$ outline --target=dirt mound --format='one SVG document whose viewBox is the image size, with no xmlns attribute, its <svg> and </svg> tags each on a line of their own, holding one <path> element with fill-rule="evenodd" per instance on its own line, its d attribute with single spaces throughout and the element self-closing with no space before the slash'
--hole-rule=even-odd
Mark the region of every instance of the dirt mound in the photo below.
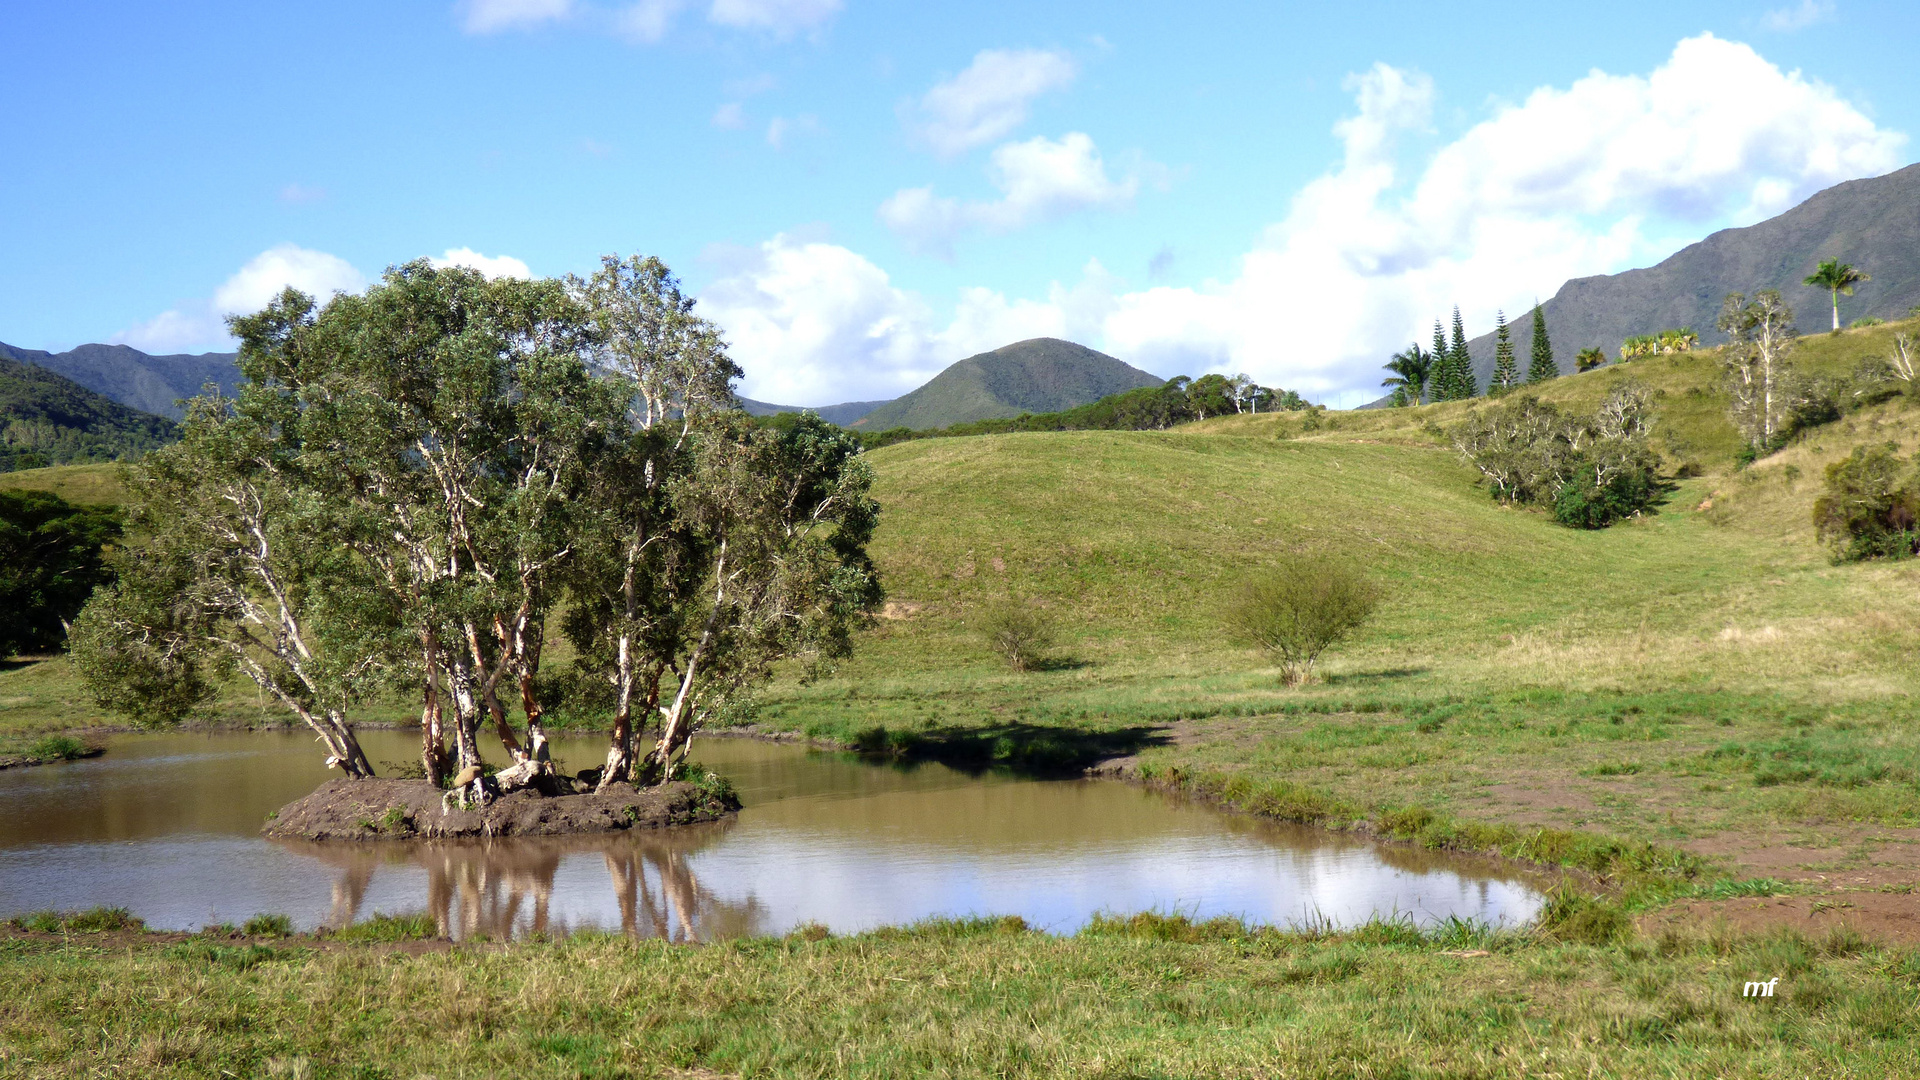
<svg viewBox="0 0 1920 1080">
<path fill-rule="evenodd" d="M 274 813 L 262 831 L 268 837 L 320 840 L 398 840 L 420 838 L 556 835 L 652 828 L 717 820 L 738 809 L 737 800 L 714 795 L 691 783 L 673 782 L 644 790 L 618 784 L 605 793 L 546 796 L 527 788 L 497 797 L 483 807 L 468 807 L 442 797 L 448 793 L 424 780 L 336 779 Z"/>
</svg>

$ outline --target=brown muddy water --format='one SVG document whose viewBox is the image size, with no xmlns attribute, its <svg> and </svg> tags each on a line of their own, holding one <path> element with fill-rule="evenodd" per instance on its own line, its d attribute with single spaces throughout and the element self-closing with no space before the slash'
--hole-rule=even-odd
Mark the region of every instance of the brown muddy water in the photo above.
<svg viewBox="0 0 1920 1080">
<path fill-rule="evenodd" d="M 1225 914 L 1272 925 L 1357 924 L 1379 914 L 1427 923 L 1453 916 L 1513 925 L 1531 919 L 1542 901 L 1536 883 L 1492 865 L 1234 815 L 1112 781 L 1023 779 L 999 774 L 972 775 L 939 765 L 876 765 L 850 755 L 741 739 L 703 739 L 694 756 L 735 783 L 746 808 L 732 821 L 646 833 L 470 842 L 307 843 L 263 840 L 257 833 L 269 814 L 329 778 L 312 738 L 297 733 L 119 735 L 103 758 L 0 773 L 0 918 L 34 910 L 126 906 L 155 928 L 184 930 L 282 912 L 304 931 L 387 914 L 430 912 L 453 937 L 510 937 L 593 928 L 681 940 L 782 933 L 810 921 L 846 933 L 940 915 L 1020 915 L 1037 928 L 1070 933 L 1095 913 L 1176 912 L 1202 918 Z M 361 736 L 370 760 L 407 760 L 418 751 L 410 732 L 370 731 Z M 600 759 L 600 740 L 557 741 L 556 757 L 576 770 Z"/>
</svg>

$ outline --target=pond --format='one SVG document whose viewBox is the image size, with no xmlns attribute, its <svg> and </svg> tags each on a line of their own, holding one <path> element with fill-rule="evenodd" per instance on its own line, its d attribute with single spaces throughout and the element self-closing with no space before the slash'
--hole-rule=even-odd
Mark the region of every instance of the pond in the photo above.
<svg viewBox="0 0 1920 1080">
<path fill-rule="evenodd" d="M 1377 914 L 1430 922 L 1452 916 L 1516 925 L 1533 917 L 1542 899 L 1535 882 L 1497 866 L 1235 815 L 1113 781 L 1025 779 L 993 773 L 974 775 L 936 764 L 886 765 L 789 744 L 717 738 L 700 741 L 696 757 L 735 783 L 746 808 L 730 821 L 644 833 L 466 842 L 331 844 L 265 840 L 257 834 L 268 814 L 329 778 L 311 737 L 287 733 L 177 733 L 113 737 L 103 758 L 0 773 L 0 917 L 36 910 L 126 906 L 154 928 L 189 930 L 266 913 L 285 913 L 304 931 L 385 914 L 430 912 L 449 935 L 503 938 L 592 928 L 684 940 L 781 933 L 812 922 L 842 934 L 941 915 L 1020 915 L 1038 929 L 1071 933 L 1095 913 L 1176 912 L 1200 918 L 1224 914 L 1273 925 L 1357 924 Z M 410 731 L 368 731 L 361 738 L 371 761 L 410 760 L 419 746 Z M 562 739 L 555 756 L 572 769 L 598 762 L 602 741 Z"/>
</svg>

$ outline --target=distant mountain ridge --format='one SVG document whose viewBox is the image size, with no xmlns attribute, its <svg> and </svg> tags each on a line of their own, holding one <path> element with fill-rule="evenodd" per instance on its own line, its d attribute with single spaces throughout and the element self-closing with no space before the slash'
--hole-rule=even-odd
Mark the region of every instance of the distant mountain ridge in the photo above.
<svg viewBox="0 0 1920 1080">
<path fill-rule="evenodd" d="M 1723 343 L 1726 337 L 1713 327 L 1723 299 L 1728 293 L 1778 289 L 1795 313 L 1802 333 L 1818 332 L 1830 326 L 1829 293 L 1801 283 L 1823 259 L 1836 258 L 1870 274 L 1873 279 L 1840 299 L 1842 324 L 1864 317 L 1902 319 L 1920 300 L 1920 163 L 1882 176 L 1845 182 L 1824 190 L 1782 214 L 1754 225 L 1718 231 L 1651 267 L 1569 280 L 1543 306 L 1560 371 L 1571 374 L 1577 351 L 1597 346 L 1616 359 L 1623 339 L 1691 325 L 1706 346 Z M 1485 390 L 1495 365 L 1493 333 L 1486 333 L 1468 342 L 1480 388 Z M 1525 371 L 1530 330 L 1527 310 L 1509 311 L 1521 370 Z"/>
<path fill-rule="evenodd" d="M 1063 411 L 1129 390 L 1162 385 L 1164 380 L 1090 348 L 1057 338 L 1034 338 L 957 361 L 920 388 L 870 411 L 850 425 L 861 430 L 878 431 L 899 427 L 928 429 L 981 420 Z"/>
<path fill-rule="evenodd" d="M 776 405 L 738 396 L 741 408 L 751 416 L 764 416 L 787 413 L 812 412 L 831 423 L 847 426 L 893 399 L 859 402 L 851 402 L 815 407 Z"/>
<path fill-rule="evenodd" d="M 136 456 L 170 442 L 176 435 L 173 421 L 128 407 L 45 368 L 0 355 L 0 471 L 64 464 L 103 462 Z"/>
<path fill-rule="evenodd" d="M 208 382 L 219 386 L 224 394 L 233 395 L 240 378 L 234 353 L 151 355 L 125 345 L 88 344 L 60 353 L 24 349 L 0 343 L 0 357 L 44 368 L 130 408 L 176 420 L 184 416 L 176 401 L 198 396 Z"/>
</svg>

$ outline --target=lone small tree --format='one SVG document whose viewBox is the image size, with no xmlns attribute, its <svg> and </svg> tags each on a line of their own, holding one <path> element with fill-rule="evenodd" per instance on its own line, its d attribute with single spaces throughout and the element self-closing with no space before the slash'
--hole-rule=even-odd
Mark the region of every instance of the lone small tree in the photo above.
<svg viewBox="0 0 1920 1080">
<path fill-rule="evenodd" d="M 995 652 L 1002 656 L 1014 670 L 1024 672 L 1034 669 L 1056 641 L 1054 622 L 1045 611 L 1026 600 L 1010 597 L 986 609 L 981 626 L 981 632 Z"/>
<path fill-rule="evenodd" d="M 1838 332 L 1841 328 L 1837 304 L 1839 294 L 1853 295 L 1855 285 L 1871 280 L 1869 275 L 1835 258 L 1820 262 L 1814 274 L 1805 278 L 1803 283 L 1808 286 L 1829 289 L 1832 309 L 1832 330 Z"/>
<path fill-rule="evenodd" d="M 1787 359 L 1794 345 L 1793 314 L 1776 290 L 1759 290 L 1751 298 L 1736 292 L 1726 297 L 1716 325 L 1730 338 L 1721 355 L 1726 382 L 1732 398 L 1731 416 L 1753 452 L 1762 454 L 1773 447 L 1776 439 L 1785 433 L 1794 404 L 1792 371 Z"/>
<path fill-rule="evenodd" d="M 1347 638 L 1370 618 L 1380 599 L 1380 590 L 1362 574 L 1343 562 L 1319 556 L 1294 557 L 1246 584 L 1228 610 L 1227 623 L 1237 634 L 1280 660 L 1284 685 L 1295 686 L 1310 681 L 1315 663 L 1325 650 Z"/>
<path fill-rule="evenodd" d="M 1396 406 L 1416 406 L 1422 403 L 1433 371 L 1433 356 L 1424 351 L 1416 341 L 1407 350 L 1393 355 L 1384 367 L 1393 374 L 1381 384 L 1393 388 L 1392 401 Z"/>
</svg>

